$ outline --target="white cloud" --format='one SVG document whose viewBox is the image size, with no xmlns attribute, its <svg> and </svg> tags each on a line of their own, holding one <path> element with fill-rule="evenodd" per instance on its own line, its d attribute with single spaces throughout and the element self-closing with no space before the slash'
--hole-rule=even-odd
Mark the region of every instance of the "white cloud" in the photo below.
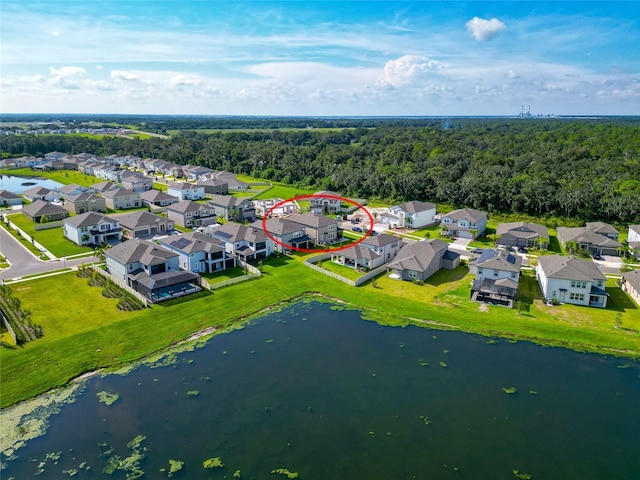
<svg viewBox="0 0 640 480">
<path fill-rule="evenodd" d="M 179 74 L 171 77 L 168 83 L 173 87 L 181 87 L 186 86 L 193 87 L 198 86 L 202 83 L 202 79 L 197 77 L 184 75 L 183 74 Z"/>
<path fill-rule="evenodd" d="M 110 77 L 115 80 L 133 81 L 139 79 L 139 76 L 135 73 L 123 70 L 112 70 L 110 74 Z"/>
<path fill-rule="evenodd" d="M 71 76 L 80 75 L 86 73 L 85 69 L 81 67 L 71 66 L 65 66 L 58 69 L 51 67 L 49 68 L 51 74 L 56 76 L 63 77 L 67 77 Z"/>
<path fill-rule="evenodd" d="M 427 72 L 434 72 L 445 68 L 445 64 L 436 60 L 432 60 L 426 57 L 411 55 L 405 55 L 397 59 L 386 62 L 382 78 L 378 79 L 377 85 L 390 85 L 396 87 L 410 83 L 415 79 L 420 77 Z"/>
<path fill-rule="evenodd" d="M 475 17 L 466 23 L 467 30 L 469 31 L 476 40 L 484 42 L 491 40 L 497 36 L 498 34 L 506 29 L 506 25 L 501 21 L 495 18 L 487 20 L 477 17 Z"/>
</svg>

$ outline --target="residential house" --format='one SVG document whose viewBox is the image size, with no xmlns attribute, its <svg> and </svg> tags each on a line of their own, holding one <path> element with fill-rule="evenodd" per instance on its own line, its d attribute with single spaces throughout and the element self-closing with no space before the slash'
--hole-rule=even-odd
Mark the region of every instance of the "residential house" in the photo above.
<svg viewBox="0 0 640 480">
<path fill-rule="evenodd" d="M 102 193 L 106 201 L 106 206 L 111 209 L 116 210 L 135 208 L 141 207 L 142 203 L 140 193 L 121 188 L 106 191 Z"/>
<path fill-rule="evenodd" d="M 192 183 L 186 182 L 182 182 L 178 183 L 169 183 L 168 185 L 167 194 L 177 197 L 181 200 L 199 200 L 205 198 L 204 191 L 204 187 Z"/>
<path fill-rule="evenodd" d="M 97 183 L 92 185 L 91 188 L 97 193 L 103 193 L 110 190 L 118 189 L 122 188 L 121 186 L 113 182 L 109 181 L 101 181 Z"/>
<path fill-rule="evenodd" d="M 0 190 L 0 206 L 5 207 L 22 205 L 24 199 L 19 195 L 15 193 L 11 192 L 7 190 Z"/>
<path fill-rule="evenodd" d="M 628 235 L 627 240 L 629 248 L 635 257 L 640 260 L 640 225 L 632 225 L 628 227 Z"/>
<path fill-rule="evenodd" d="M 80 246 L 93 245 L 101 245 L 107 243 L 116 243 L 120 241 L 121 235 L 121 229 L 118 220 L 96 212 L 89 212 L 67 218 L 63 220 L 63 236 Z"/>
<path fill-rule="evenodd" d="M 215 210 L 216 215 L 226 221 L 242 221 L 256 217 L 255 216 L 255 210 L 251 201 L 245 198 L 240 198 L 231 196 L 215 195 L 208 200 L 208 205 Z"/>
<path fill-rule="evenodd" d="M 36 201 L 23 207 L 22 211 L 24 215 L 34 222 L 39 223 L 43 223 L 60 220 L 69 217 L 69 212 L 62 207 L 42 200 L 36 200 Z"/>
<path fill-rule="evenodd" d="M 392 271 L 389 277 L 410 281 L 425 281 L 442 268 L 451 270 L 460 265 L 460 258 L 459 254 L 449 251 L 447 243 L 438 239 L 434 239 L 429 241 L 420 241 L 402 245 L 395 258 L 388 266 L 388 270 Z"/>
<path fill-rule="evenodd" d="M 278 252 L 287 252 L 294 249 L 306 249 L 310 248 L 311 238 L 306 234 L 305 227 L 297 223 L 279 217 L 277 218 L 271 218 L 264 220 L 258 220 L 252 223 L 251 227 L 264 231 L 266 226 L 266 231 L 274 239 L 274 250 Z"/>
<path fill-rule="evenodd" d="M 46 160 L 31 167 L 33 170 L 48 171 L 61 170 L 65 168 L 65 163 L 60 160 Z"/>
<path fill-rule="evenodd" d="M 144 211 L 139 211 L 130 213 L 118 215 L 117 217 L 123 230 L 123 237 L 130 239 L 133 238 L 147 238 L 159 235 L 164 235 L 172 233 L 174 229 L 174 225 L 173 221 L 155 214 Z"/>
<path fill-rule="evenodd" d="M 238 180 L 235 174 L 225 171 L 219 171 L 217 172 L 211 173 L 201 177 L 201 181 L 209 179 L 215 179 L 227 183 L 229 191 L 245 191 L 249 189 L 249 184 L 245 182 Z"/>
<path fill-rule="evenodd" d="M 606 255 L 619 255 L 618 249 L 623 246 L 617 240 L 619 233 L 615 228 L 608 224 L 603 222 L 593 222 L 591 223 L 586 223 L 585 227 L 558 227 L 557 230 L 558 239 L 564 248 L 570 250 L 573 244 L 579 250 L 588 250 L 591 254 Z"/>
<path fill-rule="evenodd" d="M 201 290 L 200 283 L 200 275 L 179 268 L 179 254 L 166 249 L 146 240 L 133 239 L 121 243 L 105 251 L 105 255 L 107 271 L 117 279 L 141 294 L 151 302 L 159 302 Z"/>
<path fill-rule="evenodd" d="M 63 198 L 69 195 L 75 195 L 86 192 L 93 193 L 97 192 L 92 188 L 78 185 L 73 183 L 66 185 L 56 188 Z"/>
<path fill-rule="evenodd" d="M 74 195 L 67 195 L 64 199 L 63 205 L 65 209 L 74 214 L 80 214 L 88 212 L 106 212 L 106 202 L 105 198 L 92 193 L 85 192 Z"/>
<path fill-rule="evenodd" d="M 547 302 L 557 301 L 561 303 L 565 303 L 606 308 L 608 294 L 605 289 L 606 277 L 593 261 L 558 255 L 552 256 L 538 256 L 538 264 L 536 268 L 536 274 L 543 296 Z"/>
<path fill-rule="evenodd" d="M 176 203 L 180 201 L 180 199 L 164 192 L 157 190 L 153 189 L 141 193 L 141 199 L 144 205 L 146 205 L 150 207 L 154 206 L 159 207 L 165 207 L 172 204 Z"/>
<path fill-rule="evenodd" d="M 196 185 L 204 188 L 205 195 L 224 195 L 228 194 L 229 190 L 229 186 L 227 182 L 221 179 L 210 178 L 197 182 Z"/>
<path fill-rule="evenodd" d="M 223 243 L 226 251 L 228 255 L 237 257 L 244 261 L 249 262 L 270 256 L 274 250 L 274 242 L 267 236 L 263 230 L 243 225 L 233 222 L 228 222 L 215 228 L 207 229 L 206 234 Z"/>
<path fill-rule="evenodd" d="M 79 161 L 77 165 L 77 170 L 81 173 L 94 176 L 95 169 L 103 164 L 93 160 L 85 160 L 83 161 Z"/>
<path fill-rule="evenodd" d="M 32 167 L 44 162 L 46 160 L 42 157 L 24 156 L 17 158 L 11 160 L 11 161 L 15 167 L 19 168 Z"/>
<path fill-rule="evenodd" d="M 291 221 L 303 226 L 307 235 L 311 238 L 312 242 L 316 245 L 326 245 L 334 243 L 338 240 L 338 230 L 339 222 L 333 218 L 318 214 L 312 213 L 307 213 L 303 214 L 293 214 L 286 218 Z"/>
<path fill-rule="evenodd" d="M 183 200 L 166 207 L 167 216 L 178 225 L 187 228 L 211 225 L 216 223 L 217 219 L 215 211 L 212 207 L 189 200 Z"/>
<path fill-rule="evenodd" d="M 143 192 L 151 190 L 153 187 L 153 179 L 142 174 L 138 172 L 127 171 L 129 172 L 127 174 L 123 173 L 121 177 L 122 177 L 122 186 L 126 189 L 136 192 Z"/>
<path fill-rule="evenodd" d="M 621 288 L 640 306 L 640 270 L 634 270 L 622 274 Z"/>
<path fill-rule="evenodd" d="M 201 166 L 187 165 L 183 167 L 183 171 L 187 180 L 192 181 L 196 181 L 206 178 L 206 175 L 210 174 L 214 172 L 213 170 L 207 167 Z"/>
<path fill-rule="evenodd" d="M 440 226 L 440 230 L 442 234 L 461 238 L 468 238 L 473 239 L 484 235 L 487 221 L 487 213 L 479 210 L 465 208 L 452 211 L 447 214 L 442 216 Z"/>
<path fill-rule="evenodd" d="M 36 186 L 23 192 L 22 196 L 31 202 L 38 200 L 42 200 L 50 202 L 60 202 L 60 193 L 57 191 L 49 189 L 44 187 L 40 187 Z"/>
<path fill-rule="evenodd" d="M 320 191 L 313 194 L 314 196 L 310 198 L 310 208 L 311 212 L 316 213 L 336 214 L 341 212 L 342 196 L 336 192 L 326 191 Z"/>
<path fill-rule="evenodd" d="M 57 160 L 61 160 L 68 155 L 67 153 L 56 151 L 52 151 L 54 152 L 45 153 L 44 158 L 50 161 Z"/>
<path fill-rule="evenodd" d="M 388 208 L 386 212 L 381 214 L 378 219 L 379 223 L 386 224 L 400 228 L 406 228 L 419 229 L 437 223 L 436 210 L 436 205 L 428 202 L 414 201 L 405 203 Z"/>
<path fill-rule="evenodd" d="M 507 246 L 526 247 L 532 247 L 547 248 L 549 241 L 548 229 L 544 226 L 536 223 L 520 222 L 511 222 L 509 223 L 500 223 L 497 227 L 496 233 L 499 237 L 498 244 Z"/>
<path fill-rule="evenodd" d="M 217 240 L 211 237 L 198 232 L 193 232 L 182 235 L 173 235 L 158 240 L 159 244 L 163 247 L 172 251 L 179 255 L 179 262 L 182 269 L 197 273 L 211 273 L 223 270 L 227 267 L 227 256 L 224 246 Z M 233 265 L 233 259 L 230 264 Z"/>
<path fill-rule="evenodd" d="M 522 257 L 503 250 L 495 249 L 485 249 L 480 256 L 469 261 L 469 272 L 477 276 L 472 284 L 471 295 L 471 300 L 512 307 L 517 293 L 521 267 Z"/>
<path fill-rule="evenodd" d="M 331 256 L 331 260 L 337 263 L 355 268 L 371 269 L 376 268 L 393 260 L 396 256 L 402 245 L 402 240 L 392 235 L 384 234 L 373 236 L 368 236 L 361 242 L 346 249 L 337 252 Z"/>
<path fill-rule="evenodd" d="M 262 218 L 268 213 L 270 217 L 279 217 L 288 215 L 298 212 L 298 208 L 294 202 L 290 201 L 286 202 L 282 199 L 276 198 L 271 199 L 257 200 L 253 200 L 252 203 L 255 210 L 255 214 L 257 217 Z"/>
</svg>

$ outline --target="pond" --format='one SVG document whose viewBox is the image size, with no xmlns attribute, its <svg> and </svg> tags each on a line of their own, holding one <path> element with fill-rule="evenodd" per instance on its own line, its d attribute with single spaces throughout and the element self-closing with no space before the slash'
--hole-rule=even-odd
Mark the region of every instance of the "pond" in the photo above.
<svg viewBox="0 0 640 480">
<path fill-rule="evenodd" d="M 177 478 L 190 479 L 225 478 L 266 479 L 270 478 L 331 479 L 640 479 L 640 365 L 633 361 L 466 334 L 413 327 L 387 327 L 362 319 L 358 311 L 338 310 L 327 303 L 299 303 L 253 321 L 244 328 L 215 336 L 190 350 L 174 353 L 117 374 L 97 375 L 85 380 L 70 401 L 59 407 L 38 410 L 21 421 L 24 430 L 30 422 L 40 422 L 52 411 L 45 434 L 27 441 L 9 457 L 4 456 L 2 478 L 79 478 Z"/>
<path fill-rule="evenodd" d="M 25 191 L 37 186 L 47 188 L 53 190 L 64 185 L 62 183 L 47 179 L 35 177 L 20 177 L 16 176 L 0 175 L 0 190 L 7 190 L 17 194 L 21 194 Z"/>
</svg>

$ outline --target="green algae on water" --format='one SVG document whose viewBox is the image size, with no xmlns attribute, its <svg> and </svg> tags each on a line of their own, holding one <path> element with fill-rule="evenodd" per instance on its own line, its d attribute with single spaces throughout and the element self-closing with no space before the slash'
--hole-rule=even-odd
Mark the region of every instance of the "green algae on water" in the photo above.
<svg viewBox="0 0 640 480">
<path fill-rule="evenodd" d="M 224 465 L 220 457 L 213 457 L 208 459 L 203 462 L 203 468 L 208 469 L 216 468 L 220 468 L 224 467 Z"/>
<path fill-rule="evenodd" d="M 272 474 L 276 474 L 283 475 L 290 479 L 294 479 L 299 477 L 299 476 L 298 472 L 292 472 L 285 468 L 278 468 L 280 469 L 275 469 L 271 471 Z"/>
<path fill-rule="evenodd" d="M 105 391 L 101 391 L 96 394 L 96 397 L 97 395 L 99 401 L 104 404 L 108 406 L 109 406 L 116 402 L 119 398 L 119 394 L 117 393 L 110 393 Z"/>
<path fill-rule="evenodd" d="M 515 394 L 517 391 L 516 387 L 510 386 L 512 387 L 503 387 L 502 390 L 504 393 L 509 394 Z"/>
<path fill-rule="evenodd" d="M 168 473 L 168 477 L 172 477 L 174 473 L 178 472 L 178 471 L 182 470 L 184 463 L 184 461 L 169 459 L 170 468 Z"/>
</svg>

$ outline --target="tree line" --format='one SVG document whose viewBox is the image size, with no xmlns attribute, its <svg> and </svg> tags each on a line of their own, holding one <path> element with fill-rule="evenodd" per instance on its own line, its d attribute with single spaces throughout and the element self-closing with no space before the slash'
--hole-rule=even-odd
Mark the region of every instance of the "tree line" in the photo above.
<svg viewBox="0 0 640 480">
<path fill-rule="evenodd" d="M 100 155 L 116 154 L 158 158 L 177 163 L 202 165 L 302 187 L 333 190 L 355 198 L 374 198 L 392 201 L 421 200 L 507 213 L 524 213 L 529 215 L 571 217 L 583 220 L 604 220 L 616 223 L 640 223 L 640 118 L 606 118 L 602 119 L 420 119 L 379 121 L 372 127 L 356 120 L 344 121 L 349 127 L 328 131 L 300 130 L 294 131 L 272 130 L 220 131 L 207 134 L 185 129 L 169 140 L 154 138 L 144 140 L 109 137 L 98 139 L 69 136 L 26 136 L 4 137 L 1 148 L 6 155 L 39 155 L 55 150 L 73 153 L 88 152 Z"/>
</svg>

